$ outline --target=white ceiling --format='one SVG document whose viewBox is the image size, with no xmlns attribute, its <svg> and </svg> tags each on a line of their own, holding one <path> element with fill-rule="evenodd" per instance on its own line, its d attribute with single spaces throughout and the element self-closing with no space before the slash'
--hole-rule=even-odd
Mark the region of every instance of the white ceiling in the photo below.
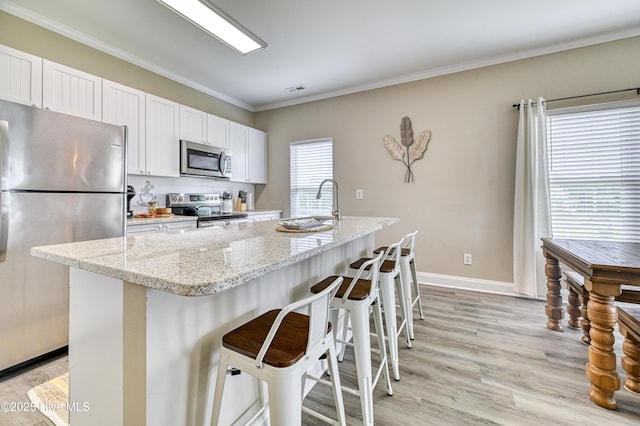
<svg viewBox="0 0 640 426">
<path fill-rule="evenodd" d="M 257 111 L 355 92 L 632 36 L 640 35 L 640 0 L 483 0 L 212 0 L 224 10 L 269 44 L 265 50 L 242 56 L 184 20 L 154 0 L 0 0 L 0 9 L 247 109 Z M 305 90 L 291 94 L 286 88 L 304 84 Z"/>
</svg>

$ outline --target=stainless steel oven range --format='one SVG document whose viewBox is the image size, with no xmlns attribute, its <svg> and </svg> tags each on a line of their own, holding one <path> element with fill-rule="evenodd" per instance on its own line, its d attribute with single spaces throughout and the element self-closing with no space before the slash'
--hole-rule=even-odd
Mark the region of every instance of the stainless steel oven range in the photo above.
<svg viewBox="0 0 640 426">
<path fill-rule="evenodd" d="M 221 212 L 221 206 L 222 202 L 220 194 L 210 193 L 168 193 L 166 206 L 171 208 L 173 213 L 179 215 L 198 216 L 197 224 L 198 228 L 204 228 L 248 221 L 248 214 L 239 212 L 225 213 Z"/>
</svg>

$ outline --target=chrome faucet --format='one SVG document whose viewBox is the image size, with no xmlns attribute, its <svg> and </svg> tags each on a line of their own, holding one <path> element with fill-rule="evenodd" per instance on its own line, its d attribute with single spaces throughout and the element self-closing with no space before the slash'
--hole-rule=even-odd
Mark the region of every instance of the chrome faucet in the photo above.
<svg viewBox="0 0 640 426">
<path fill-rule="evenodd" d="M 337 181 L 334 179 L 326 179 L 321 182 L 315 199 L 321 199 L 321 193 L 323 185 L 327 182 L 331 182 L 334 184 L 336 191 L 335 197 L 336 203 L 336 207 L 332 211 L 333 216 L 337 221 L 341 220 L 341 215 L 339 203 L 339 190 Z"/>
</svg>

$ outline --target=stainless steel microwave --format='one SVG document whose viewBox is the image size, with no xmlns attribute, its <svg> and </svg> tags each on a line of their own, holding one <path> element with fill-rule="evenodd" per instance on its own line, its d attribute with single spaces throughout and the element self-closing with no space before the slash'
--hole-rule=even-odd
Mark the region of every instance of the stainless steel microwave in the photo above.
<svg viewBox="0 0 640 426">
<path fill-rule="evenodd" d="M 180 140 L 180 160 L 181 166 L 180 170 L 181 176 L 213 177 L 222 178 L 231 178 L 231 156 L 227 155 L 221 148 L 185 140 Z"/>
</svg>

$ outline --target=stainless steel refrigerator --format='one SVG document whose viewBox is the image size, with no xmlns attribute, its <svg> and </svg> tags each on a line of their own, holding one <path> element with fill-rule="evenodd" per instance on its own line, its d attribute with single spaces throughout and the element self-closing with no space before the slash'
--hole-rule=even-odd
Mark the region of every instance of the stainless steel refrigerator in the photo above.
<svg viewBox="0 0 640 426">
<path fill-rule="evenodd" d="M 113 237 L 124 235 L 126 223 L 126 128 L 71 116 L 0 100 L 0 371 L 17 365 L 68 345 L 68 296 L 69 292 L 68 267 L 30 256 L 31 247 L 36 246 Z"/>
</svg>

